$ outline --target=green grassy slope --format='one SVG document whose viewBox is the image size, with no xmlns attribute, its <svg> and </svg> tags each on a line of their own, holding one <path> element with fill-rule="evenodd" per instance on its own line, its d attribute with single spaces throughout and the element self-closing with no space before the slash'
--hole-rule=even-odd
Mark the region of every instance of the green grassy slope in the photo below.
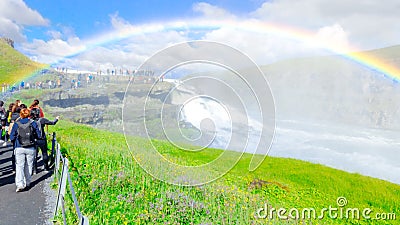
<svg viewBox="0 0 400 225">
<path fill-rule="evenodd" d="M 71 160 L 72 175 L 83 213 L 89 216 L 91 224 L 291 224 L 310 221 L 308 220 L 279 220 L 275 211 L 275 219 L 257 219 L 254 214 L 267 203 L 270 207 L 290 209 L 295 208 L 300 212 L 306 208 L 314 208 L 318 217 L 323 208 L 338 208 L 337 199 L 344 196 L 349 203 L 342 208 L 345 213 L 347 208 L 372 209 L 372 219 L 379 213 L 393 213 L 400 217 L 400 186 L 377 179 L 349 173 L 314 164 L 292 159 L 268 157 L 256 171 L 250 173 L 247 168 L 252 155 L 245 154 L 236 166 L 222 178 L 209 184 L 197 187 L 179 187 L 156 180 L 141 169 L 132 157 L 131 152 L 127 149 L 123 135 L 98 130 L 85 126 L 62 121 L 54 127 L 50 127 L 50 131 L 56 131 L 64 153 Z M 181 151 L 167 142 L 156 141 L 156 146 L 165 157 L 182 164 L 201 164 L 214 158 L 221 153 L 220 150 L 208 149 L 200 153 L 193 153 Z M 325 219 L 315 219 L 311 224 L 400 224 L 399 217 L 395 220 L 355 219 L 333 219 L 325 212 Z M 149 148 L 146 140 L 133 137 L 136 147 Z M 70 215 L 75 215 L 70 202 L 68 211 Z M 70 217 L 70 223 L 74 220 Z"/>
<path fill-rule="evenodd" d="M 12 84 L 18 81 L 31 74 L 37 70 L 45 67 L 45 65 L 31 61 L 30 59 L 7 44 L 5 41 L 0 39 L 0 83 L 5 83 Z"/>
</svg>

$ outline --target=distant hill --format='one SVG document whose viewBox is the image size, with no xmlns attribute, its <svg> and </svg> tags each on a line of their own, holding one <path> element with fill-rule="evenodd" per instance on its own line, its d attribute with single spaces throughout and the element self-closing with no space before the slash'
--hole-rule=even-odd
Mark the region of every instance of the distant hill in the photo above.
<svg viewBox="0 0 400 225">
<path fill-rule="evenodd" d="M 13 48 L 4 40 L 0 38 L 0 83 L 5 83 L 12 84 L 26 78 L 27 77 L 39 69 L 44 68 L 46 65 L 34 62 L 24 55 Z"/>
<path fill-rule="evenodd" d="M 385 61 L 392 62 L 393 65 L 399 67 L 400 69 L 400 45 L 395 45 L 397 46 L 393 46 L 369 51 L 364 52 L 372 55 Z"/>
<path fill-rule="evenodd" d="M 400 120 L 397 115 L 400 111 L 399 99 L 400 93 L 400 83 L 392 78 L 384 75 L 380 72 L 338 55 L 315 57 L 287 60 L 261 67 L 270 83 L 275 99 L 278 117 L 287 118 L 322 120 L 371 127 L 395 129 L 400 129 Z M 400 45 L 391 47 L 363 52 L 400 68 Z"/>
</svg>

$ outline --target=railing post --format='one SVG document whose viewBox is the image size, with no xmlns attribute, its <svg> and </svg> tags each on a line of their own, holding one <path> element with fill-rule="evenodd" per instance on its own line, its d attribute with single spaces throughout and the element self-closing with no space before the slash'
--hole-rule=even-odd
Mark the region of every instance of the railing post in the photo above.
<svg viewBox="0 0 400 225">
<path fill-rule="evenodd" d="M 81 219 L 80 217 L 80 223 L 78 224 L 83 225 L 89 225 L 89 219 L 85 216 L 82 215 Z"/>
<path fill-rule="evenodd" d="M 52 137 L 52 141 L 51 154 L 54 160 L 55 153 L 56 143 L 56 134 L 57 133 L 53 132 Z"/>
<path fill-rule="evenodd" d="M 66 218 L 66 214 L 64 202 L 64 197 L 62 197 L 61 204 L 62 210 L 62 214 L 64 225 L 67 225 Z"/>
<path fill-rule="evenodd" d="M 63 200 L 65 196 L 66 186 L 67 182 L 68 164 L 68 160 L 66 157 L 63 161 L 63 164 L 62 171 L 59 183 L 59 187 L 57 200 L 55 212 L 55 217 L 57 214 L 57 212 L 62 203 Z"/>
<path fill-rule="evenodd" d="M 55 171 L 54 173 L 57 179 L 58 176 L 58 173 L 60 161 L 60 159 L 62 156 L 60 150 L 60 144 L 57 144 L 55 158 L 54 171 Z"/>
</svg>

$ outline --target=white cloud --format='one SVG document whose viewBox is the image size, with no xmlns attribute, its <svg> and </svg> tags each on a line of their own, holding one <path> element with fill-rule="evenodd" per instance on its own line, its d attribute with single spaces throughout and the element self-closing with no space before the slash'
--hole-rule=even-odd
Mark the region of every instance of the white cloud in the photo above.
<svg viewBox="0 0 400 225">
<path fill-rule="evenodd" d="M 135 25 L 131 24 L 116 14 L 110 15 L 110 20 L 113 30 L 104 35 L 99 35 L 92 39 L 82 40 L 79 38 L 69 29 L 62 27 L 62 32 L 54 30 L 50 30 L 47 34 L 54 39 L 46 41 L 36 39 L 30 43 L 23 43 L 22 50 L 42 62 L 51 64 L 58 63 L 71 68 L 86 69 L 94 71 L 99 69 L 104 70 L 107 68 L 118 68 L 135 69 L 153 54 L 162 49 L 178 42 L 183 42 L 188 40 L 185 32 L 171 30 L 165 31 L 162 26 L 149 24 L 141 25 Z M 100 47 L 98 43 L 103 43 Z M 125 36 L 120 34 L 128 34 Z"/>
<path fill-rule="evenodd" d="M 301 41 L 288 38 L 284 38 L 277 36 L 274 34 L 260 33 L 256 33 L 233 28 L 223 28 L 207 33 L 204 37 L 205 40 L 217 41 L 218 42 L 223 43 L 238 49 L 251 58 L 259 65 L 264 65 L 284 59 L 305 56 L 314 55 L 318 53 L 321 54 L 321 50 L 310 44 L 301 42 Z"/>
<path fill-rule="evenodd" d="M 132 29 L 133 27 L 129 22 L 120 17 L 119 18 L 118 12 L 114 13 L 115 14 L 110 15 L 111 24 L 114 29 L 119 30 Z"/>
<path fill-rule="evenodd" d="M 22 33 L 22 27 L 16 24 L 12 21 L 8 19 L 4 18 L 3 19 L 0 15 L 0 36 L 3 36 L 8 37 L 14 39 L 14 41 L 21 41 L 25 39 L 25 37 Z"/>
<path fill-rule="evenodd" d="M 36 39 L 29 43 L 22 43 L 22 50 L 30 55 L 35 58 L 40 62 L 49 64 L 56 63 L 63 60 L 68 56 L 75 54 L 81 51 L 86 48 L 85 47 L 78 38 L 70 38 L 69 40 L 65 41 L 61 39 L 54 39 L 47 41 Z"/>
<path fill-rule="evenodd" d="M 61 39 L 63 35 L 62 34 L 60 31 L 52 30 L 48 31 L 45 33 L 48 35 L 53 39 Z"/>
<path fill-rule="evenodd" d="M 256 18 L 273 23 L 285 24 L 295 26 L 303 26 L 306 24 L 317 26 L 321 26 L 324 22 L 320 20 L 314 20 L 315 17 L 321 16 L 320 13 L 315 4 L 312 4 L 306 1 L 314 1 L 312 0 L 300 0 L 296 1 L 282 0 L 275 1 L 270 1 L 266 2 L 258 9 L 251 14 Z"/>
<path fill-rule="evenodd" d="M 109 32 L 117 35 L 114 37 L 108 37 L 110 43 L 100 47 L 98 47 L 79 56 L 80 59 L 92 60 L 96 62 L 96 66 L 104 68 L 104 65 L 127 68 L 136 68 L 147 60 L 150 56 L 163 49 L 176 43 L 183 42 L 189 40 L 185 32 L 170 30 L 165 30 L 163 25 L 157 24 L 146 24 L 136 25 L 132 24 L 115 14 L 114 14 L 109 17 L 114 30 L 115 31 Z M 129 34 L 121 40 L 117 41 L 121 34 Z"/>
<path fill-rule="evenodd" d="M 400 26 L 398 12 L 400 8 L 400 2 L 392 0 L 387 1 L 383 4 L 377 1 L 369 0 L 355 4 L 345 0 L 332 1 L 310 0 L 300 0 L 296 1 L 286 0 L 266 1 L 259 9 L 250 13 L 244 18 L 238 18 L 226 11 L 204 3 L 203 9 L 205 18 L 220 18 L 217 16 L 224 13 L 224 18 L 232 18 L 228 25 L 205 34 L 204 39 L 214 40 L 231 45 L 240 49 L 262 64 L 268 63 L 285 58 L 307 56 L 318 54 L 326 54 L 331 49 L 342 52 L 342 51 L 363 50 L 384 47 L 399 44 L 400 36 Z M 238 24 L 247 22 L 264 23 L 272 25 L 279 30 L 285 33 L 283 37 L 272 29 L 260 27 L 259 30 L 249 30 Z"/>
<path fill-rule="evenodd" d="M 400 26 L 398 13 L 400 9 L 400 2 L 396 0 L 388 0 L 384 2 L 369 0 L 361 1 L 356 3 L 345 0 L 328 1 L 316 0 L 299 0 L 295 1 L 287 0 L 278 0 L 266 2 L 261 7 L 252 14 L 254 17 L 264 21 L 292 26 L 299 28 L 315 31 L 323 27 L 330 26 L 333 24 L 339 24 L 347 34 L 348 40 L 351 45 L 364 49 L 375 48 L 398 44 L 400 37 Z"/>
<path fill-rule="evenodd" d="M 36 11 L 28 7 L 23 0 L 3 0 L 1 1 L 0 2 L 0 15 L 2 15 L 2 17 L 7 18 L 13 21 L 17 24 L 22 25 L 39 25 L 43 26 L 48 25 L 49 21 L 45 19 Z"/>
<path fill-rule="evenodd" d="M 64 41 L 60 39 L 54 39 L 46 42 L 42 40 L 35 39 L 32 43 L 28 43 L 23 45 L 24 49 L 28 49 L 37 53 L 43 54 L 46 55 L 51 55 L 61 57 L 70 55 L 80 51 L 84 46 L 80 45 L 72 45 L 71 43 Z"/>
<path fill-rule="evenodd" d="M 95 70 L 101 69 L 103 70 L 107 68 L 115 68 L 113 67 L 121 68 L 121 67 L 129 69 L 135 69 L 140 63 L 146 59 L 145 57 L 132 52 L 128 52 L 124 49 L 111 49 L 103 47 L 97 47 L 93 49 L 80 55 L 76 58 L 78 64 L 83 64 L 80 62 L 85 62 L 86 65 L 91 65 L 86 69 Z"/>
<path fill-rule="evenodd" d="M 328 46 L 331 44 L 335 46 L 337 46 L 343 49 L 349 49 L 349 45 L 347 35 L 348 37 L 348 35 L 339 24 L 333 24 L 335 25 L 323 27 L 319 29 L 316 35 L 316 39 L 318 40 L 326 46 Z"/>
<path fill-rule="evenodd" d="M 236 16 L 225 10 L 216 6 L 214 6 L 208 3 L 202 2 L 198 3 L 195 3 L 193 6 L 193 11 L 196 12 L 200 13 L 204 19 L 218 19 L 229 20 L 236 19 Z"/>
<path fill-rule="evenodd" d="M 222 9 L 203 3 L 201 7 L 205 13 L 206 18 L 201 17 L 201 20 L 207 20 L 211 17 L 210 24 L 219 24 L 221 27 L 205 33 L 201 39 L 215 41 L 229 45 L 240 50 L 252 58 L 257 63 L 262 65 L 271 63 L 282 59 L 303 56 L 307 56 L 319 53 L 321 53 L 321 45 L 317 45 L 294 38 L 286 36 L 284 37 L 277 32 L 261 26 L 265 24 L 261 18 L 254 16 L 257 13 L 251 13 L 247 18 L 240 18 Z M 315 35 L 315 39 L 319 39 L 319 41 L 323 42 L 329 39 L 323 35 L 329 31 L 333 34 L 334 28 L 336 28 L 336 39 L 334 40 L 341 38 L 341 43 L 346 43 L 346 35 L 339 25 L 334 25 L 332 28 L 328 27 L 322 27 L 319 35 L 316 30 Z M 212 19 L 220 18 L 224 18 L 224 21 L 220 23 Z M 247 29 L 246 24 L 252 24 L 253 28 L 251 29 Z M 196 10 L 196 5 L 193 9 Z M 340 30 L 342 32 L 339 36 Z M 223 17 L 219 16 L 224 15 Z"/>
<path fill-rule="evenodd" d="M 25 37 L 23 34 L 23 30 L 25 26 L 47 26 L 50 22 L 44 18 L 36 11 L 28 7 L 23 0 L 2 0 L 0 3 L 0 35 L 6 36 L 11 38 L 17 41 L 24 41 Z"/>
</svg>

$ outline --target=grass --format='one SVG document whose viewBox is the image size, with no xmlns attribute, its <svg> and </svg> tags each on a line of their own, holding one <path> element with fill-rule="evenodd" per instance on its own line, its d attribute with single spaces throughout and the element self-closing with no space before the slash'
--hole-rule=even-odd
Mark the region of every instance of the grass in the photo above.
<svg viewBox="0 0 400 225">
<path fill-rule="evenodd" d="M 372 208 L 372 218 L 377 213 L 393 213 L 400 216 L 400 186 L 380 180 L 329 168 L 324 166 L 292 159 L 268 157 L 256 171 L 250 173 L 247 168 L 252 155 L 244 154 L 235 167 L 223 177 L 209 184 L 193 187 L 176 186 L 159 181 L 145 172 L 132 157 L 132 152 L 128 149 L 123 135 L 94 129 L 87 126 L 62 121 L 51 129 L 56 131 L 64 154 L 70 159 L 72 175 L 82 211 L 89 217 L 91 224 L 291 224 L 295 223 L 316 224 L 399 224 L 399 220 L 361 220 L 331 219 L 326 215 L 322 220 L 299 220 L 259 219 L 255 218 L 255 212 L 266 204 L 271 207 L 288 209 L 295 208 L 299 210 L 312 207 L 319 211 L 327 206 L 338 207 L 336 201 L 338 197 L 346 197 L 348 203 L 345 207 Z M 213 159 L 220 154 L 221 150 L 207 149 L 198 153 L 181 151 L 167 142 L 161 141 L 154 141 L 157 148 L 165 157 L 173 161 L 189 165 L 198 165 Z M 146 139 L 132 137 L 129 143 L 136 143 L 136 147 L 147 149 L 150 145 Z M 72 202 L 68 201 L 69 223 L 76 223 Z M 138 160 L 151 160 L 144 158 Z M 231 153 L 233 157 L 237 153 Z"/>
</svg>

